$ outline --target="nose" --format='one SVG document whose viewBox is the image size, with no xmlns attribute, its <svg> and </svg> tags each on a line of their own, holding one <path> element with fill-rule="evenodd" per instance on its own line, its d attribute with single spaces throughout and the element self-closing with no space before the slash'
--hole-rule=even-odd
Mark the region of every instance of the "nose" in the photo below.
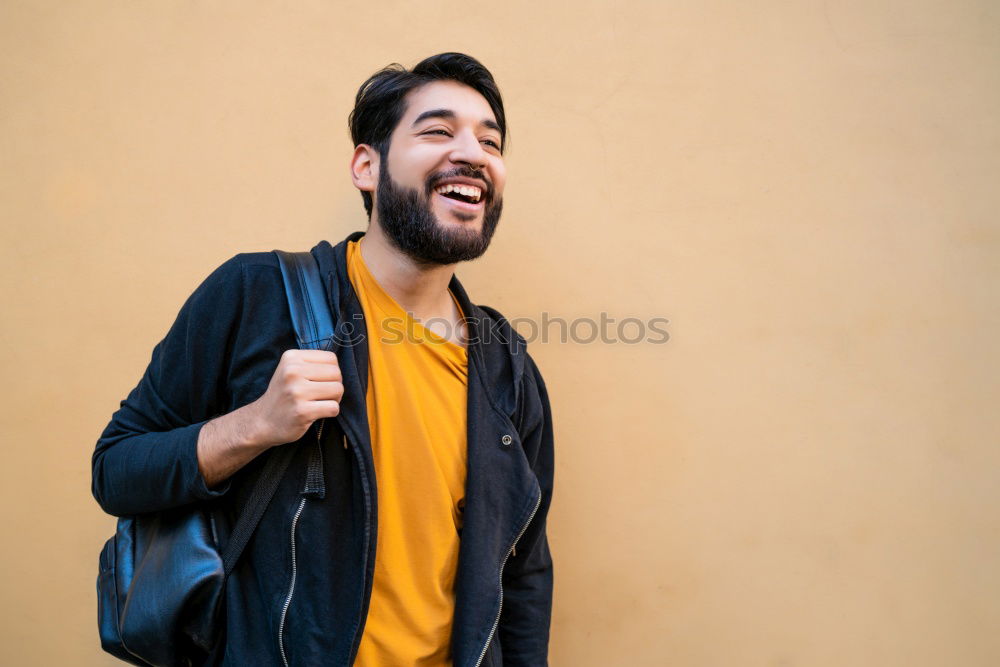
<svg viewBox="0 0 1000 667">
<path fill-rule="evenodd" d="M 488 155 L 475 133 L 470 130 L 465 130 L 456 134 L 453 148 L 449 157 L 452 162 L 457 163 L 463 163 L 468 165 L 475 169 L 484 169 L 488 162 Z"/>
</svg>

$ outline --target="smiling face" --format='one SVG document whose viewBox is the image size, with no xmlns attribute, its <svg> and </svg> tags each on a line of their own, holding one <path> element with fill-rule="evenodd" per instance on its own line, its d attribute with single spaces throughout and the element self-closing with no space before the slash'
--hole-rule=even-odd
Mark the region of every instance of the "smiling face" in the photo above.
<svg viewBox="0 0 1000 667">
<path fill-rule="evenodd" d="M 392 134 L 389 151 L 380 165 L 375 197 L 376 221 L 389 239 L 402 251 L 421 263 L 446 264 L 473 259 L 483 254 L 488 246 L 500 217 L 506 173 L 500 149 L 501 135 L 488 101 L 472 88 L 452 81 L 433 81 L 411 92 L 406 99 L 406 111 Z"/>
</svg>

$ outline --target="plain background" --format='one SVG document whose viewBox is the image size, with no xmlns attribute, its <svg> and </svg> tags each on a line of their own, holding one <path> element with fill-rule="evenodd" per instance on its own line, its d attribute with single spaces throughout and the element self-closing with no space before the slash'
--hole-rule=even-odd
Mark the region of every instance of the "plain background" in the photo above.
<svg viewBox="0 0 1000 667">
<path fill-rule="evenodd" d="M 211 270 L 238 251 L 306 248 L 365 227 L 361 200 L 348 179 L 347 116 L 359 83 L 381 66 L 453 49 L 473 54 L 493 70 L 505 95 L 511 131 L 505 213 L 489 254 L 458 271 L 474 299 L 514 318 L 669 318 L 667 344 L 531 343 L 553 399 L 557 452 L 556 492 L 549 525 L 557 575 L 550 661 L 554 667 L 652 666 L 705 667 L 1000 665 L 1000 414 L 998 410 L 1000 233 L 1000 17 L 997 2 L 941 0 L 570 2 L 453 3 L 215 2 L 6 2 L 0 4 L 0 173 L 3 423 L 0 663 L 7 665 L 113 665 L 97 645 L 95 587 L 99 549 L 115 528 L 90 495 L 90 458 L 98 435 L 139 376 L 185 298 Z"/>
</svg>

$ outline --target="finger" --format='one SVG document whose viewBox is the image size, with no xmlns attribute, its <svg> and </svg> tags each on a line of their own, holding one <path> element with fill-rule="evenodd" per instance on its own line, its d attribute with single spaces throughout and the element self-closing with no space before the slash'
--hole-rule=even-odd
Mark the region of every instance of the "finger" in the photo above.
<svg viewBox="0 0 1000 667">
<path fill-rule="evenodd" d="M 333 400 L 319 400 L 309 402 L 307 416 L 313 421 L 323 418 L 339 416 L 340 406 L 339 401 Z"/>
<path fill-rule="evenodd" d="M 337 365 L 338 361 L 335 353 L 329 351 L 323 350 L 290 349 L 285 351 L 282 355 L 282 359 L 286 359 L 292 361 L 322 364 L 330 364 Z"/>
<path fill-rule="evenodd" d="M 336 365 L 315 363 L 313 364 L 303 364 L 301 368 L 301 377 L 313 382 L 342 382 L 343 378 L 340 368 Z"/>
<path fill-rule="evenodd" d="M 326 400 L 340 400 L 343 395 L 344 387 L 342 383 L 337 380 L 332 382 L 309 382 L 303 390 L 302 397 L 306 400 L 313 402 L 320 402 Z"/>
</svg>

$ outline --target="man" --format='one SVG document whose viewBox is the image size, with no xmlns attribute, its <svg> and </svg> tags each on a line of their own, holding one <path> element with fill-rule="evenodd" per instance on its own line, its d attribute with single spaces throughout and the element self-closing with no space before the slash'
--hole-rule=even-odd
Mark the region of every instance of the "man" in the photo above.
<svg viewBox="0 0 1000 667">
<path fill-rule="evenodd" d="M 169 333 L 155 348 L 145 375 L 114 415 L 93 455 L 93 494 L 104 510 L 118 516 L 158 511 L 194 502 L 211 506 L 223 544 L 273 447 L 299 449 L 226 588 L 225 639 L 204 663 L 229 665 L 546 665 L 553 569 L 544 530 L 554 477 L 552 420 L 544 381 L 520 337 L 494 309 L 473 305 L 454 274 L 454 266 L 485 253 L 502 211 L 506 123 L 501 96 L 489 71 L 468 55 L 445 53 L 425 59 L 410 71 L 392 65 L 362 84 L 349 120 L 355 148 L 349 167 L 370 219 L 367 233 L 356 232 L 334 247 L 324 241 L 313 248 L 342 332 L 350 333 L 335 351 L 297 349 L 276 257 L 271 253 L 238 254 L 213 272 L 186 301 Z M 309 461 L 322 463 L 322 475 L 305 475 Z"/>
</svg>

